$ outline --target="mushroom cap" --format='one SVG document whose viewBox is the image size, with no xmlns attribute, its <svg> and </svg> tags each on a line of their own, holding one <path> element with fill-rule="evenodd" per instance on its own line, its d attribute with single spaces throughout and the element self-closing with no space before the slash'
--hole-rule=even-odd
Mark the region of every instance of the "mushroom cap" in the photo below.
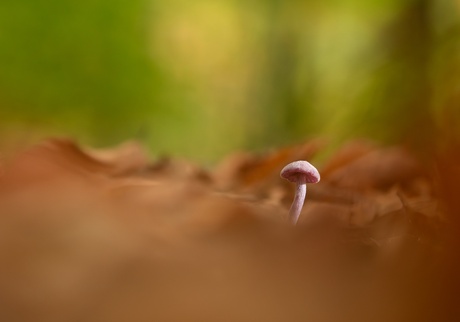
<svg viewBox="0 0 460 322">
<path fill-rule="evenodd" d="M 300 178 L 305 178 L 305 183 L 316 183 L 320 181 L 320 175 L 317 169 L 307 161 L 295 161 L 290 163 L 283 168 L 280 173 L 281 177 L 292 182 L 297 182 L 301 180 Z"/>
</svg>

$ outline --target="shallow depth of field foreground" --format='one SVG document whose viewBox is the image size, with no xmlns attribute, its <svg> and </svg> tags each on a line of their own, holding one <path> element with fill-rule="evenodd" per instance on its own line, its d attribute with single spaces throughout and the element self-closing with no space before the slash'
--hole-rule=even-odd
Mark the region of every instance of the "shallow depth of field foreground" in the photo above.
<svg viewBox="0 0 460 322">
<path fill-rule="evenodd" d="M 109 150 L 92 150 L 65 139 L 52 139 L 19 152 L 1 164 L 0 192 L 0 319 L 4 321 L 307 321 L 452 321 L 458 316 L 457 295 L 459 284 L 458 189 L 458 163 L 453 162 L 455 155 L 424 164 L 402 146 L 382 147 L 368 141 L 353 141 L 344 145 L 328 158 L 317 165 L 322 177 L 318 184 L 308 186 L 306 203 L 296 227 L 286 220 L 295 187 L 279 177 L 279 170 L 290 161 L 301 159 L 310 160 L 325 147 L 319 139 L 258 154 L 236 153 L 228 156 L 212 168 L 207 169 L 180 159 L 150 159 L 139 144 L 132 141 Z"/>
</svg>

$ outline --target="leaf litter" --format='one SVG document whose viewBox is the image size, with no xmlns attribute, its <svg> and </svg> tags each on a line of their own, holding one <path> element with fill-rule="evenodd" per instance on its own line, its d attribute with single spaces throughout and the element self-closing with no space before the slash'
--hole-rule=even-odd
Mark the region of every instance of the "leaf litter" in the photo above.
<svg viewBox="0 0 460 322">
<path fill-rule="evenodd" d="M 455 310 L 451 308 L 452 290 L 446 280 L 456 263 L 451 254 L 457 245 L 449 236 L 449 209 L 440 196 L 438 184 L 441 180 L 409 151 L 400 146 L 382 147 L 368 141 L 354 141 L 346 144 L 318 166 L 322 178 L 320 183 L 308 186 L 307 199 L 296 227 L 286 222 L 294 187 L 279 177 L 279 171 L 288 163 L 300 159 L 311 160 L 326 147 L 322 140 L 313 140 L 260 154 L 241 152 L 230 155 L 212 168 L 204 168 L 185 160 L 169 158 L 151 159 L 145 149 L 137 142 L 127 142 L 113 149 L 99 150 L 83 147 L 68 139 L 52 139 L 21 152 L 0 164 L 0 308 L 1 321 L 364 321 L 451 321 Z"/>
</svg>

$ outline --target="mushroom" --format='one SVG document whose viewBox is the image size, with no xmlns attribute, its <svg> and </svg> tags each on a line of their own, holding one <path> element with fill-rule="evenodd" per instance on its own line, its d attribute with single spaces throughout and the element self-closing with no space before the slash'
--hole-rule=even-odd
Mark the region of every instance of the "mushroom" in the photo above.
<svg viewBox="0 0 460 322">
<path fill-rule="evenodd" d="M 307 161 L 296 161 L 287 165 L 281 170 L 280 175 L 283 178 L 289 181 L 296 183 L 296 190 L 294 200 L 291 206 L 289 214 L 289 220 L 294 226 L 297 222 L 304 203 L 307 189 L 306 184 L 309 183 L 316 183 L 320 181 L 320 175 L 317 169 Z"/>
</svg>

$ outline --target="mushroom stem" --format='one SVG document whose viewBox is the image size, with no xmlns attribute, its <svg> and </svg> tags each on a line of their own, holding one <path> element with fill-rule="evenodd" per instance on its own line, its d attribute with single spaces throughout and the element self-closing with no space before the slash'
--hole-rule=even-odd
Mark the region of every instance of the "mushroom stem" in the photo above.
<svg viewBox="0 0 460 322">
<path fill-rule="evenodd" d="M 301 181 L 296 183 L 296 188 L 294 200 L 291 206 L 289 213 L 289 220 L 292 224 L 296 225 L 302 209 L 305 200 L 307 187 L 306 184 L 305 179 Z"/>
</svg>

